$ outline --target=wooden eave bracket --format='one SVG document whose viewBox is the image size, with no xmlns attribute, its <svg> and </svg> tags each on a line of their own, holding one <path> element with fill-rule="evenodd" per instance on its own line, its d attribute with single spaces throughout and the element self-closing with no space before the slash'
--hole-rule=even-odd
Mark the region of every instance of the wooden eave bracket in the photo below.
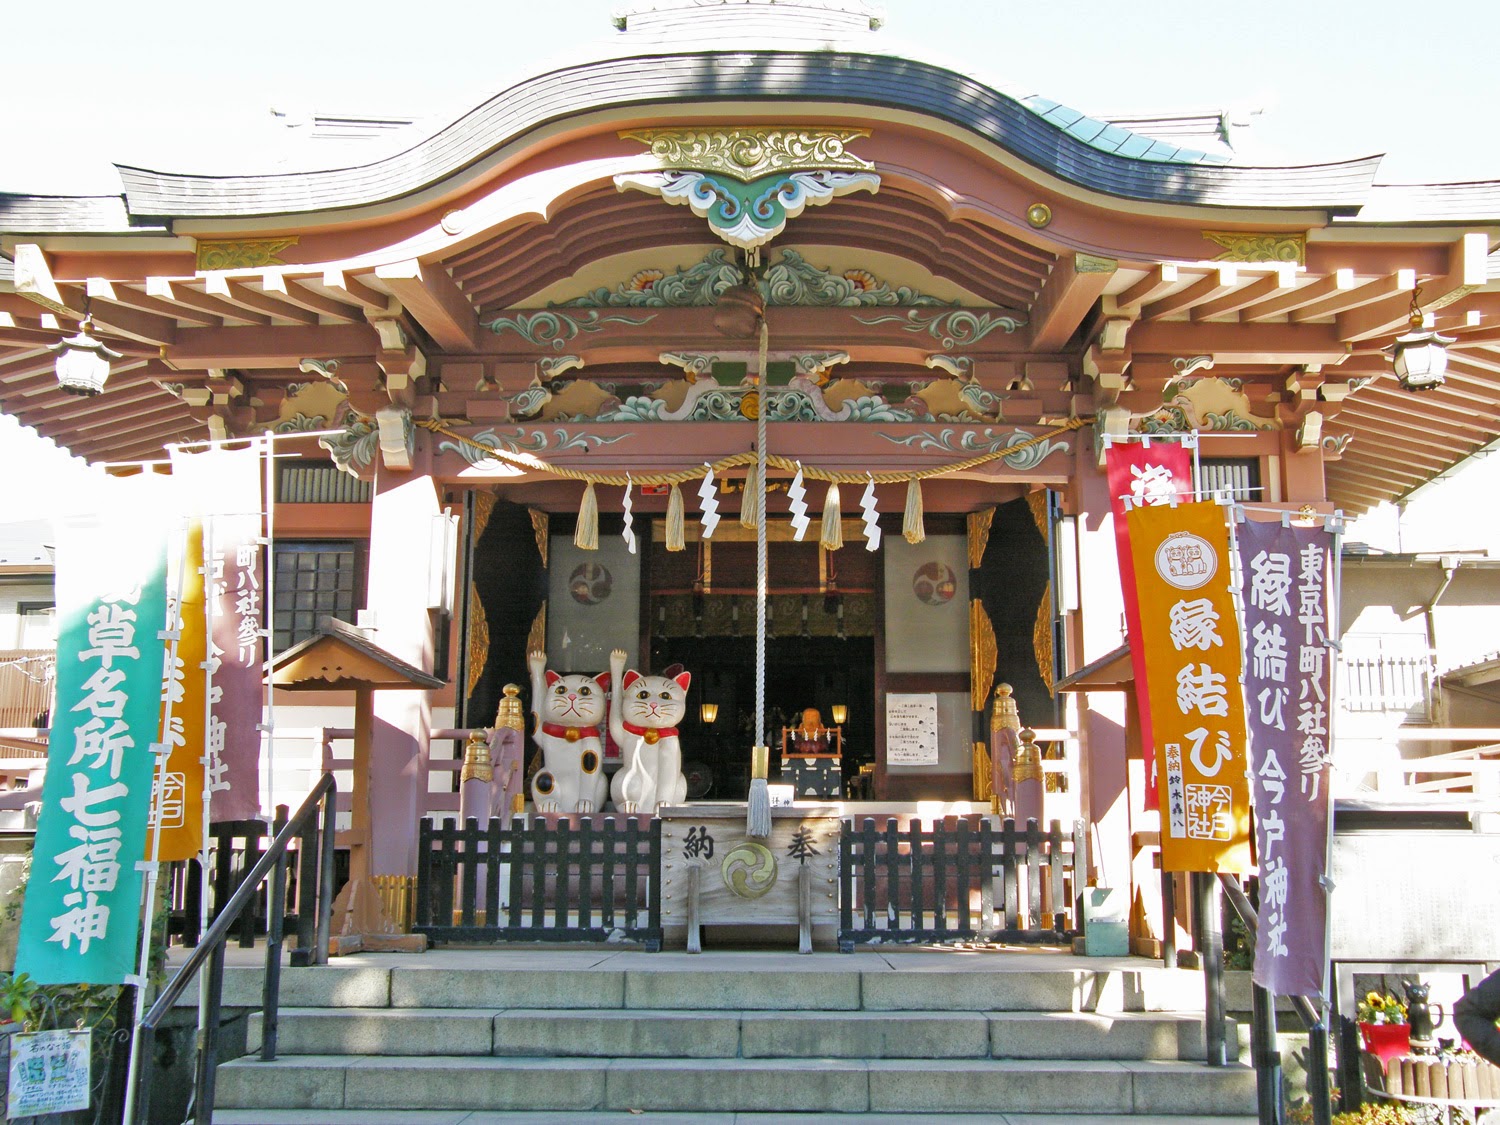
<svg viewBox="0 0 1500 1125">
<path fill-rule="evenodd" d="M 376 267 L 375 275 L 421 327 L 444 351 L 463 353 L 477 351 L 478 315 L 460 287 L 441 265 L 411 259 Z"/>
</svg>

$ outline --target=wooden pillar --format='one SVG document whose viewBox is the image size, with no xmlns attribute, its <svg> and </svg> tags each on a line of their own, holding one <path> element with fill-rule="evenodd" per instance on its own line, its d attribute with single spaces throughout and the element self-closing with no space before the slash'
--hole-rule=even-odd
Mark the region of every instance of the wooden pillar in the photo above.
<svg viewBox="0 0 1500 1125">
<path fill-rule="evenodd" d="M 1082 814 L 1089 823 L 1091 860 L 1090 881 L 1130 893 L 1130 825 L 1125 696 L 1119 691 L 1094 691 L 1082 696 L 1080 713 Z M 1073 506 L 1078 515 L 1078 537 L 1081 651 L 1078 662 L 1083 665 L 1107 655 L 1123 643 L 1123 601 L 1107 482 L 1089 443 L 1082 440 L 1073 485 Z"/>
<path fill-rule="evenodd" d="M 371 829 L 372 823 L 370 773 L 371 751 L 374 720 L 374 691 L 366 685 L 356 689 L 353 749 L 353 782 L 351 794 L 351 817 L 350 880 L 367 879 L 372 873 L 370 862 Z"/>
<path fill-rule="evenodd" d="M 428 604 L 432 541 L 439 512 L 439 495 L 420 445 L 412 472 L 395 472 L 379 467 L 372 509 L 367 598 L 374 624 L 373 640 L 385 650 L 424 671 L 432 671 L 434 640 Z M 369 875 L 415 875 L 418 819 L 424 809 L 431 724 L 430 702 L 427 691 L 382 691 L 374 699 L 368 777 L 371 816 L 382 827 L 369 843 Z"/>
</svg>

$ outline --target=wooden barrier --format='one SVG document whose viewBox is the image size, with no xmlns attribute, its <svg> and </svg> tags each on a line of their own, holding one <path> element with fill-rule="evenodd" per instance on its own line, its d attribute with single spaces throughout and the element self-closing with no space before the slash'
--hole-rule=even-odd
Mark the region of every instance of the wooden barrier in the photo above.
<svg viewBox="0 0 1500 1125">
<path fill-rule="evenodd" d="M 841 842 L 839 946 L 846 952 L 858 944 L 882 942 L 1002 941 L 1066 945 L 1080 932 L 1077 902 L 1085 853 L 1082 823 L 1077 821 L 1066 835 L 1057 820 L 1045 833 L 1034 819 L 1019 827 L 1010 818 L 997 828 L 991 818 L 936 823 L 929 830 L 914 821 L 903 828 L 893 816 L 881 828 L 869 817 L 856 826 L 846 823 Z"/>
</svg>

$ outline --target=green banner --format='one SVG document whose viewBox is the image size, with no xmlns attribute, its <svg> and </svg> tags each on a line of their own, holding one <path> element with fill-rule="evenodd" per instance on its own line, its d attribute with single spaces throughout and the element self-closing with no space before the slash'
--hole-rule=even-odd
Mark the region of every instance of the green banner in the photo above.
<svg viewBox="0 0 1500 1125">
<path fill-rule="evenodd" d="M 56 594 L 59 629 L 56 690 L 46 775 L 31 872 L 24 900 L 17 968 L 40 983 L 118 984 L 137 969 L 142 874 L 137 863 L 146 856 L 148 810 L 156 761 L 165 653 L 161 635 L 166 613 L 166 565 L 162 486 L 147 476 L 104 483 L 111 502 L 102 514 L 60 522 L 58 538 Z"/>
</svg>

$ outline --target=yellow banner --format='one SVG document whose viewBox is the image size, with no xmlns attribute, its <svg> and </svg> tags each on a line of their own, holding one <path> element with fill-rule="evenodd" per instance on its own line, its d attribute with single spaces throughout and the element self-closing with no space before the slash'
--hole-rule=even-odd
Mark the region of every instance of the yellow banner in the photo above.
<svg viewBox="0 0 1500 1125">
<path fill-rule="evenodd" d="M 159 859 L 163 861 L 185 860 L 197 856 L 202 847 L 206 693 L 205 663 L 207 659 L 203 529 L 201 521 L 194 519 L 189 529 L 183 562 L 182 593 L 175 667 L 168 667 L 163 682 L 163 707 L 171 700 L 171 718 L 166 740 L 171 747 L 166 770 L 166 782 L 158 802 L 153 802 L 153 816 L 159 807 L 162 827 Z"/>
<path fill-rule="evenodd" d="M 1246 727 L 1241 682 L 1242 646 L 1230 585 L 1230 548 L 1223 507 L 1207 502 L 1133 508 L 1126 516 L 1135 574 L 1161 798 L 1161 847 L 1163 870 L 1240 873 L 1251 870 Z"/>
</svg>

